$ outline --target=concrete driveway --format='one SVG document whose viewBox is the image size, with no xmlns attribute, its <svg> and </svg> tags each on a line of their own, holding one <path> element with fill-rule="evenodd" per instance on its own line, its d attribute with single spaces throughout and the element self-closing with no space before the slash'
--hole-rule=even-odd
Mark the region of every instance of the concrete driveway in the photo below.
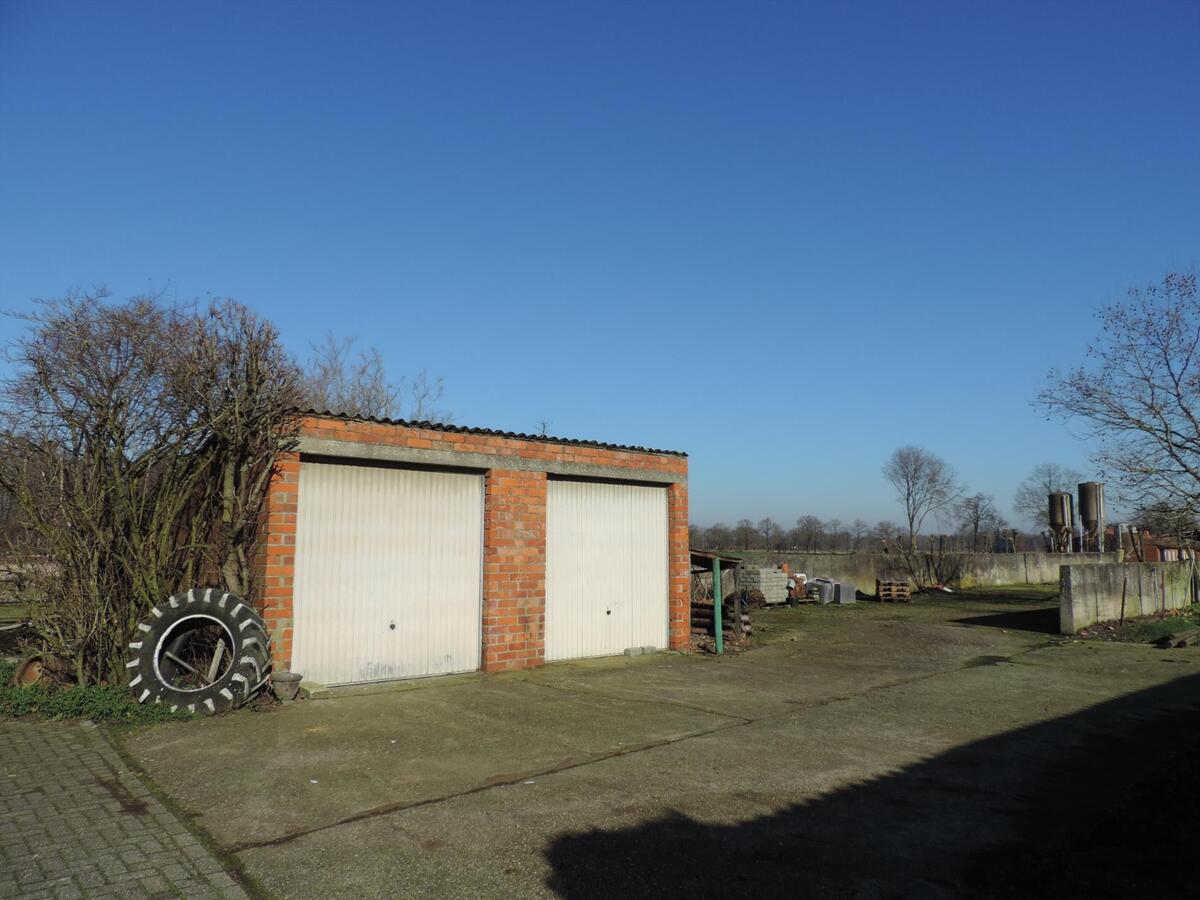
<svg viewBox="0 0 1200 900">
<path fill-rule="evenodd" d="M 1064 878 L 1056 855 L 1104 845 L 1089 834 L 1197 741 L 1200 734 L 1200 652 L 1063 640 L 1054 634 L 1057 601 L 997 593 L 977 597 L 755 613 L 759 647 L 725 660 L 672 655 L 554 665 L 535 672 L 417 682 L 210 720 L 159 726 L 130 735 L 125 749 L 268 894 L 281 897 L 770 896 L 947 896 L 1020 893 Z"/>
</svg>

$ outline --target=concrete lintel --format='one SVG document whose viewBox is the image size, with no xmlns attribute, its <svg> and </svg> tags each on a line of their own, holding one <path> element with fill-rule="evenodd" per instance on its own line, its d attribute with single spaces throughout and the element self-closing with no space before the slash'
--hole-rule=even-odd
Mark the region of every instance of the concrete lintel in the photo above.
<svg viewBox="0 0 1200 900">
<path fill-rule="evenodd" d="M 408 448 L 382 444 L 309 437 L 300 437 L 299 448 L 300 453 L 381 462 L 394 462 L 485 470 L 490 469 L 505 469 L 527 471 L 542 471 L 556 475 L 661 483 L 682 483 L 687 481 L 687 476 L 683 474 L 644 469 L 637 469 L 581 463 L 570 463 L 467 452 Z"/>
</svg>

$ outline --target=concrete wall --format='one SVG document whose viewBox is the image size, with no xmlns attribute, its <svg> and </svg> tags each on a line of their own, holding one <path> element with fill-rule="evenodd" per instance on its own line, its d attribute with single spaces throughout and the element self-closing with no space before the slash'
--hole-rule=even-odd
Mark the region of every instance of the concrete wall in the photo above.
<svg viewBox="0 0 1200 900">
<path fill-rule="evenodd" d="M 916 561 L 919 572 L 913 573 L 902 555 L 878 553 L 813 554 L 752 551 L 741 554 L 749 565 L 775 565 L 788 562 L 793 572 L 804 572 L 809 578 L 822 577 L 851 582 L 867 593 L 873 592 L 875 579 L 916 580 L 920 583 L 932 583 L 934 571 L 931 554 L 918 554 Z M 1041 553 L 961 553 L 946 555 L 957 577 L 948 577 L 949 583 L 962 587 L 1020 584 L 1046 584 L 1059 582 L 1059 567 L 1067 563 L 1080 566 L 1117 563 L 1122 558 L 1116 553 L 1057 554 Z"/>
<path fill-rule="evenodd" d="M 1123 615 L 1127 618 L 1151 614 L 1160 610 L 1181 608 L 1192 603 L 1195 595 L 1193 585 L 1196 569 L 1191 561 L 1166 563 L 1132 563 L 1107 566 L 1062 565 L 1060 579 L 1060 631 L 1064 634 L 1073 634 L 1093 623 L 1118 619 Z"/>
</svg>

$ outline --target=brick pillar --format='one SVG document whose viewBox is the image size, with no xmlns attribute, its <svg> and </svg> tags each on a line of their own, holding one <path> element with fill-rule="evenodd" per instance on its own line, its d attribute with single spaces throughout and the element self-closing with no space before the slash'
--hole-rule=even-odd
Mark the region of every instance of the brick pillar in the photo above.
<svg viewBox="0 0 1200 900">
<path fill-rule="evenodd" d="M 257 604 L 270 634 L 273 665 L 277 671 L 289 670 L 291 663 L 293 619 L 293 591 L 295 567 L 295 550 L 300 461 L 297 452 L 280 455 L 269 486 L 259 533 L 258 566 L 259 584 Z"/>
<path fill-rule="evenodd" d="M 690 558 L 687 483 L 671 483 L 668 490 L 669 524 L 669 570 L 670 574 L 669 619 L 669 645 L 672 650 L 687 651 L 690 645 Z"/>
<path fill-rule="evenodd" d="M 482 669 L 488 672 L 534 667 L 544 664 L 547 473 L 494 469 L 488 471 L 485 480 L 485 522 L 482 630 L 483 634 Z"/>
</svg>

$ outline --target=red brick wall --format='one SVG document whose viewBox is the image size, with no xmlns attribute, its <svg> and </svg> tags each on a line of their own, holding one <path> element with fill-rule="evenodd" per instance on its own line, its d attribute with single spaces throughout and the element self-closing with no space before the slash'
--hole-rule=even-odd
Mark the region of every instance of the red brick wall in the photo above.
<svg viewBox="0 0 1200 900">
<path fill-rule="evenodd" d="M 276 470 L 269 488 L 260 535 L 259 562 L 259 602 L 265 623 L 272 637 L 272 654 L 277 670 L 286 670 L 291 663 L 293 614 L 292 600 L 295 565 L 295 548 L 300 461 L 297 453 L 283 455 L 277 462 Z"/>
<path fill-rule="evenodd" d="M 482 668 L 487 672 L 539 666 L 544 660 L 546 503 L 547 473 L 493 468 L 485 476 Z M 686 457 L 425 429 L 313 416 L 302 420 L 300 436 L 422 449 L 472 453 L 537 461 L 596 465 L 629 470 L 629 478 L 637 481 L 639 470 L 687 475 Z M 291 665 L 296 518 L 298 498 L 299 456 L 292 453 L 280 461 L 268 493 L 260 558 L 260 602 L 272 639 L 275 667 L 283 671 Z M 685 651 L 689 644 L 689 569 L 687 483 L 673 483 L 668 486 L 670 585 L 669 618 L 670 648 Z"/>
<path fill-rule="evenodd" d="M 488 471 L 485 479 L 483 589 L 483 643 L 482 666 L 485 672 L 539 666 L 544 659 L 547 473 L 494 469 Z"/>
</svg>

